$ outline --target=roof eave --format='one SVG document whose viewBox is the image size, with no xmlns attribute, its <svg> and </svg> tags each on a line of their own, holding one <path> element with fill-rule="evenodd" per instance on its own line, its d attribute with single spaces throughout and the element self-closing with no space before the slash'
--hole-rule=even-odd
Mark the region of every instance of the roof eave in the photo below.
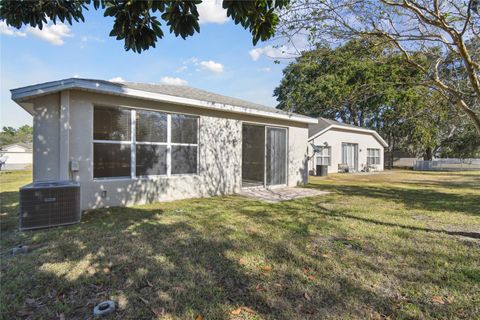
<svg viewBox="0 0 480 320">
<path fill-rule="evenodd" d="M 19 104 L 30 99 L 41 96 L 65 90 L 69 90 L 73 89 L 91 91 L 101 93 L 152 100 L 155 101 L 167 102 L 175 104 L 193 106 L 203 108 L 242 114 L 247 114 L 304 123 L 317 123 L 318 119 L 290 114 L 282 114 L 243 107 L 206 101 L 169 95 L 140 90 L 116 86 L 112 84 L 96 82 L 80 79 L 71 78 L 68 79 L 45 83 L 11 90 L 12 99 Z"/>
<path fill-rule="evenodd" d="M 309 136 L 308 141 L 311 141 L 325 132 L 333 128 L 338 129 L 350 131 L 355 131 L 372 134 L 380 143 L 384 148 L 388 147 L 388 145 L 386 142 L 376 131 L 368 129 L 361 128 L 347 127 L 339 125 L 334 125 L 332 124 L 316 133 L 310 137 Z"/>
</svg>

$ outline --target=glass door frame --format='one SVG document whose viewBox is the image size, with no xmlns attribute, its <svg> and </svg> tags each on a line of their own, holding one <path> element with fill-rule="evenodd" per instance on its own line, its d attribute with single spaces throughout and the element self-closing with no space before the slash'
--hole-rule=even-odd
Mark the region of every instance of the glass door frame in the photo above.
<svg viewBox="0 0 480 320">
<path fill-rule="evenodd" d="M 242 138 L 241 136 L 242 142 L 242 160 L 241 169 L 242 167 L 241 174 L 241 189 L 263 188 L 283 186 L 288 186 L 288 171 L 289 147 L 288 143 L 289 139 L 289 128 L 285 126 L 281 126 L 269 125 L 264 123 L 246 122 L 242 122 Z M 257 126 L 264 127 L 265 132 L 264 133 L 264 166 L 263 171 L 264 173 L 263 184 L 258 186 L 243 186 L 243 125 Z M 271 185 L 267 184 L 267 136 L 268 128 L 272 128 L 285 130 L 285 184 L 279 184 Z"/>
</svg>

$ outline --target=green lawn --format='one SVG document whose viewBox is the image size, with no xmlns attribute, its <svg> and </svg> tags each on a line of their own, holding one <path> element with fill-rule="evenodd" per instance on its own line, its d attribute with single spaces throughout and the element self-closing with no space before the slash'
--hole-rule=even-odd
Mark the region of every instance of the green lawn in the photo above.
<svg viewBox="0 0 480 320">
<path fill-rule="evenodd" d="M 480 172 L 450 173 L 428 173 L 395 171 L 373 175 L 333 175 L 327 178 L 312 178 L 309 187 L 330 191 L 329 195 L 274 204 L 268 204 L 236 196 L 188 200 L 133 207 L 96 210 L 84 215 L 81 223 L 73 226 L 33 232 L 17 232 L 18 187 L 30 180 L 30 172 L 1 173 L 1 270 L 0 313 L 3 320 L 17 317 L 83 319 L 89 317 L 95 304 L 106 299 L 115 299 L 118 308 L 112 319 L 196 319 L 258 319 L 367 319 L 479 319 L 480 309 Z M 17 243 L 33 245 L 35 249 L 26 255 L 12 256 L 7 251 Z"/>
</svg>

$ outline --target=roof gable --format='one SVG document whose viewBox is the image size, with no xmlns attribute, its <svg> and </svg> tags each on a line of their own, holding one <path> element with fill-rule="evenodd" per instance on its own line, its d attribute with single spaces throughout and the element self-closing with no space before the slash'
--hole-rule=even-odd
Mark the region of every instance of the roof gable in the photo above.
<svg viewBox="0 0 480 320">
<path fill-rule="evenodd" d="M 370 134 L 374 136 L 379 142 L 383 147 L 387 147 L 388 145 L 384 139 L 374 130 L 368 129 L 353 125 L 342 123 L 334 120 L 323 118 L 318 118 L 318 124 L 309 125 L 309 136 L 308 140 L 310 141 L 331 129 L 335 128 L 336 129 L 340 129 L 362 133 Z"/>
</svg>

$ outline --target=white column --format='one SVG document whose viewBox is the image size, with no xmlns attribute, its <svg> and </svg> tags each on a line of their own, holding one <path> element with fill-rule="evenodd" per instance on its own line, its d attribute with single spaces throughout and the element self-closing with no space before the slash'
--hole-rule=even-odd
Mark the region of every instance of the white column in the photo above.
<svg viewBox="0 0 480 320">
<path fill-rule="evenodd" d="M 70 122 L 70 91 L 62 91 L 60 94 L 60 115 L 59 138 L 59 180 L 66 180 L 70 179 L 69 170 L 69 163 L 70 159 L 69 144 Z"/>
</svg>

